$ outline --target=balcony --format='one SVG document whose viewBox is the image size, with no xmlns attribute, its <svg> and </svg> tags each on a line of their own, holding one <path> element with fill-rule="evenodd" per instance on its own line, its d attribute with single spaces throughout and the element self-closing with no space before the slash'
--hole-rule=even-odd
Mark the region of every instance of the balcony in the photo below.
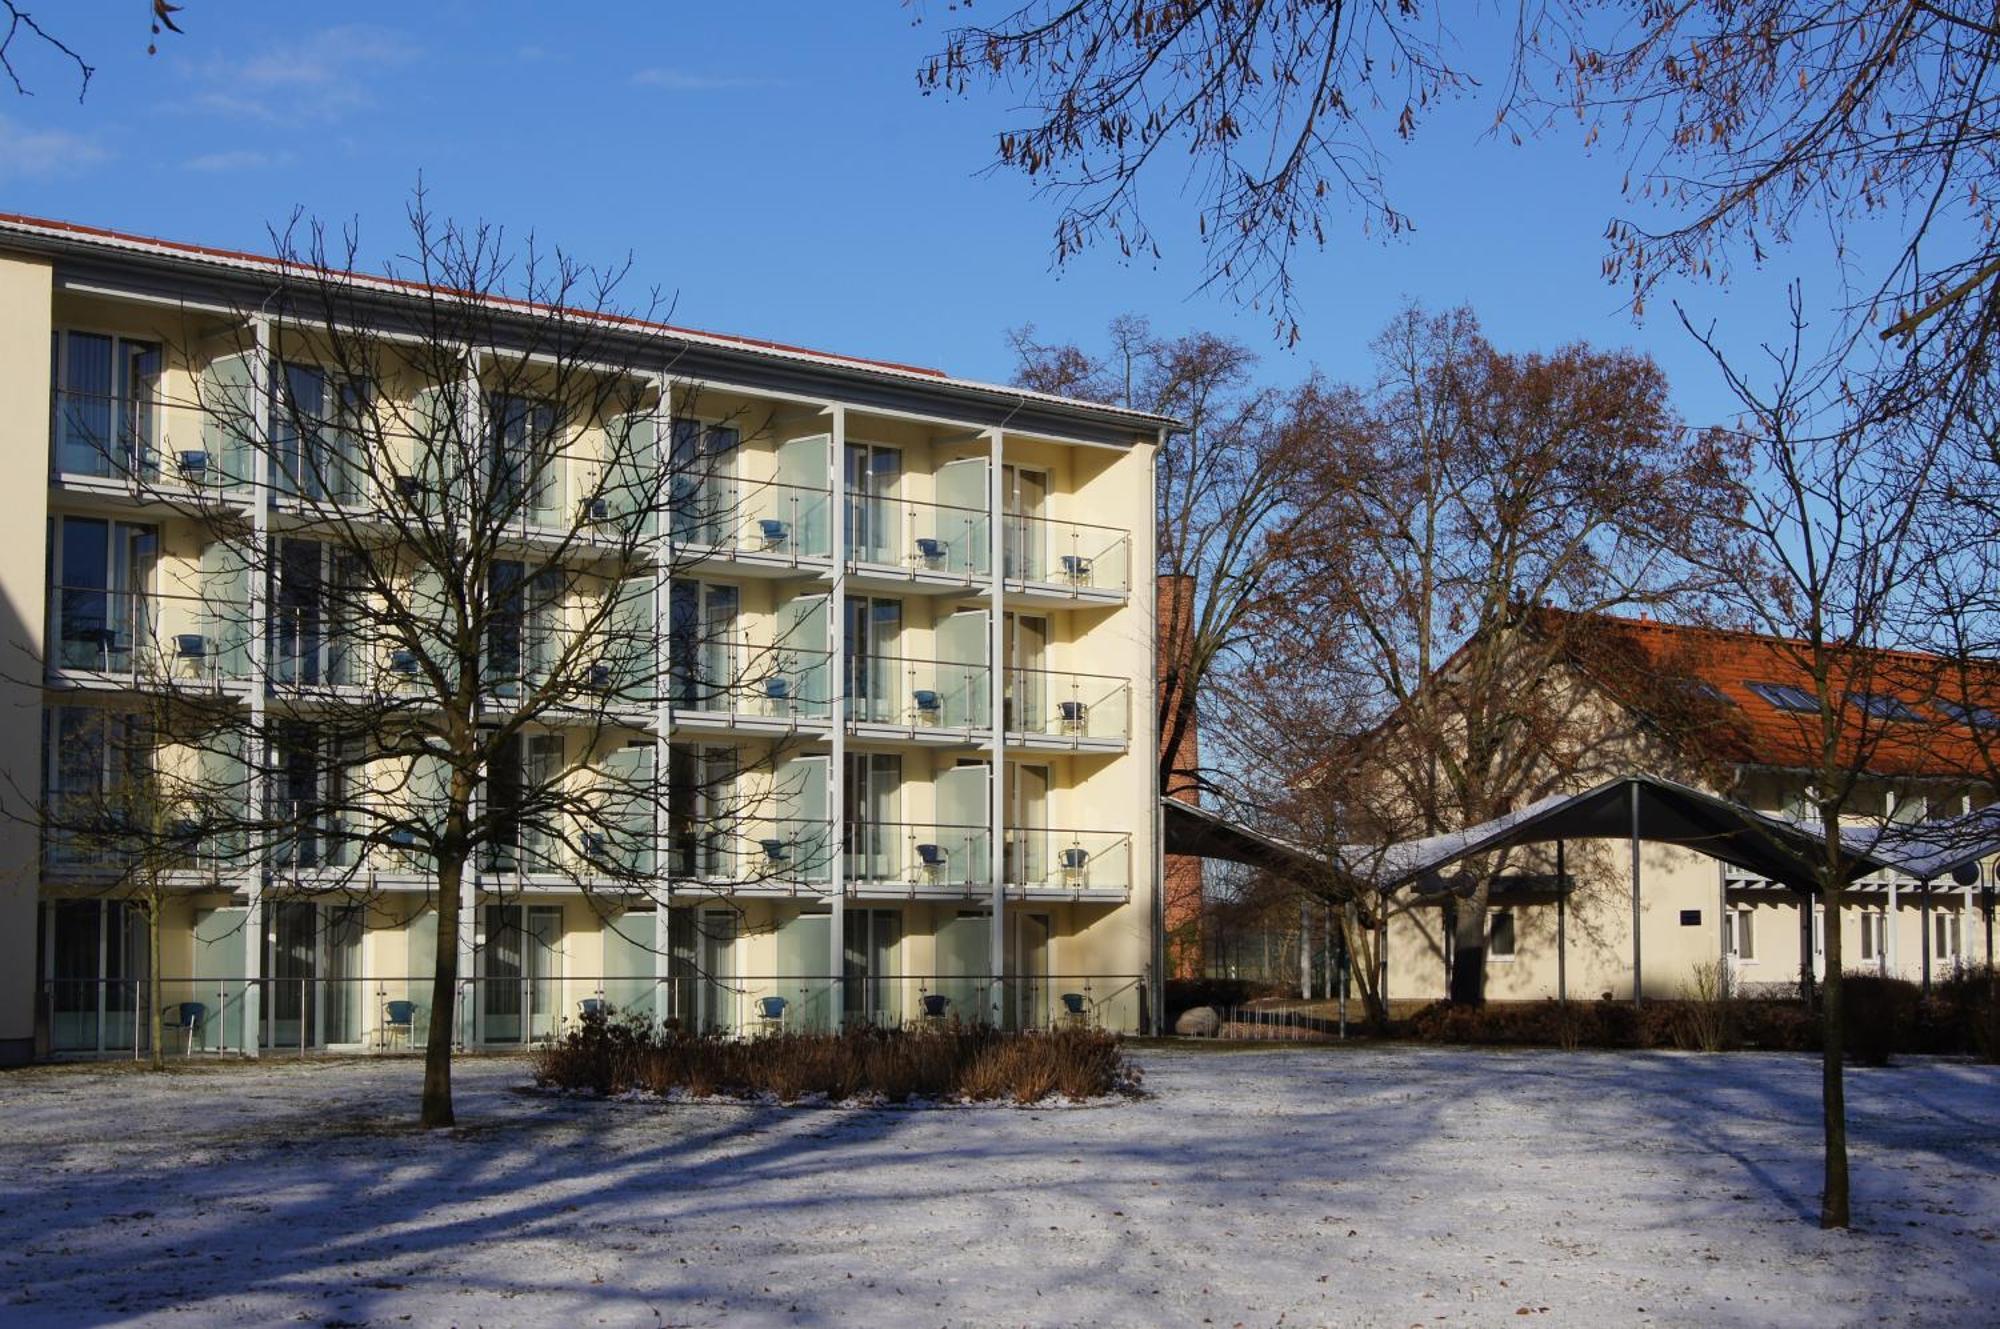
<svg viewBox="0 0 2000 1329">
<path fill-rule="evenodd" d="M 1122 595 L 1130 591 L 1130 535 L 1118 528 L 1044 518 L 1009 515 L 1003 518 L 1004 575 L 1008 581 L 1052 588 L 1068 594 L 1087 592 Z"/>
<path fill-rule="evenodd" d="M 848 664 L 847 717 L 855 723 L 893 726 L 919 733 L 938 730 L 991 730 L 990 674 L 984 665 L 889 656 L 851 657 Z"/>
<path fill-rule="evenodd" d="M 250 480 L 246 448 L 194 413 L 172 408 L 155 398 L 110 395 L 59 389 L 51 394 L 51 474 L 68 481 L 100 481 L 132 491 L 247 491 Z M 169 422 L 183 425 L 177 438 Z"/>
<path fill-rule="evenodd" d="M 48 666 L 51 674 L 74 678 L 81 676 L 132 687 L 150 681 L 161 686 L 241 682 L 249 677 L 247 608 L 218 598 L 67 586 L 52 587 Z"/>
<path fill-rule="evenodd" d="M 153 815 L 137 795 L 127 798 L 115 790 L 49 796 L 43 824 L 43 865 L 50 873 L 131 877 L 150 858 L 150 867 L 169 881 L 200 884 L 249 865 L 240 829 L 217 834 L 192 813 Z"/>
<path fill-rule="evenodd" d="M 669 535 L 672 542 L 688 551 L 710 550 L 721 556 L 736 556 L 788 566 L 802 559 L 828 559 L 831 554 L 831 496 L 827 490 L 774 481 L 744 481 L 717 475 L 683 474 L 672 478 L 669 500 Z"/>
<path fill-rule="evenodd" d="M 706 642 L 675 658 L 669 670 L 669 700 L 674 708 L 676 724 L 755 730 L 789 726 L 799 721 L 823 721 L 831 715 L 829 652 L 780 648 L 738 648 L 732 643 Z"/>
<path fill-rule="evenodd" d="M 988 515 L 985 510 L 922 501 L 876 498 L 849 492 L 846 529 L 850 562 L 879 569 L 894 569 L 903 576 L 927 575 L 964 582 L 989 576 L 991 565 Z"/>
<path fill-rule="evenodd" d="M 1124 746 L 1131 738 L 1131 689 L 1129 679 L 1042 669 L 1019 669 L 1006 672 L 1005 721 L 1008 733 L 1031 745 L 1077 746 L 1096 745 Z"/>
</svg>

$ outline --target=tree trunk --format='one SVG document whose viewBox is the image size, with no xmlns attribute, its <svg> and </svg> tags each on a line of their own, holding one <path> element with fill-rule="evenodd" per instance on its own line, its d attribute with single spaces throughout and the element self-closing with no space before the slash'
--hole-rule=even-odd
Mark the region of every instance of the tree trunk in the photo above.
<svg viewBox="0 0 2000 1329">
<path fill-rule="evenodd" d="M 427 1129 L 455 1126 L 451 1080 L 454 1030 L 456 1026 L 456 1001 L 459 973 L 460 891 L 464 860 L 452 861 L 441 856 L 437 866 L 437 903 L 438 921 L 430 1022 L 428 1027 L 420 1125 Z"/>
<path fill-rule="evenodd" d="M 1482 881 L 1469 897 L 1455 902 L 1453 929 L 1452 962 L 1449 975 L 1448 1000 L 1455 1005 L 1481 1006 L 1485 999 L 1484 985 L 1489 889 Z"/>
<path fill-rule="evenodd" d="M 1850 1221 L 1850 1198 L 1844 1098 L 1844 1066 L 1843 993 L 1839 920 L 1840 889 L 1836 886 L 1822 887 L 1826 965 L 1820 993 L 1823 1017 L 1822 1090 L 1823 1094 L 1824 1178 L 1820 1224 L 1822 1228 L 1848 1228 Z"/>
<path fill-rule="evenodd" d="M 163 1006 L 164 989 L 161 968 L 161 918 L 162 892 L 155 886 L 147 903 L 148 919 L 148 974 L 149 1016 L 151 1047 L 151 1069 L 165 1070 Z"/>
</svg>

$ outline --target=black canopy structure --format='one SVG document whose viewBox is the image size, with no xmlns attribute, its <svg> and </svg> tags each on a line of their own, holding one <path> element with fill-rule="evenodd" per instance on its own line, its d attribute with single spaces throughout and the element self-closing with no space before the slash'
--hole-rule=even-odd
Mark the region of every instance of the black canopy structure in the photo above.
<svg viewBox="0 0 2000 1329">
<path fill-rule="evenodd" d="M 1354 896 L 1374 893 L 1386 898 L 1407 887 L 1422 895 L 1450 893 L 1455 887 L 1446 870 L 1467 857 L 1512 847 L 1552 843 L 1558 846 L 1559 987 L 1565 982 L 1561 957 L 1566 881 L 1560 865 L 1562 845 L 1570 840 L 1630 840 L 1633 998 L 1641 1000 L 1641 846 L 1645 843 L 1677 844 L 1801 892 L 1814 890 L 1824 845 L 1817 831 L 1659 776 L 1633 772 L 1580 793 L 1552 795 L 1506 815 L 1450 833 L 1381 846 L 1342 845 L 1330 859 L 1214 812 L 1164 799 L 1166 851 L 1327 877 Z M 2000 851 L 2000 810 L 1929 825 L 1922 834 L 1893 834 L 1873 827 L 1843 836 L 1842 875 L 1848 881 L 1886 868 L 1907 873 L 1925 881 Z M 1377 910 L 1377 928 L 1385 926 L 1384 911 Z M 1802 928 L 1810 926 L 1809 914 L 1802 910 Z"/>
</svg>

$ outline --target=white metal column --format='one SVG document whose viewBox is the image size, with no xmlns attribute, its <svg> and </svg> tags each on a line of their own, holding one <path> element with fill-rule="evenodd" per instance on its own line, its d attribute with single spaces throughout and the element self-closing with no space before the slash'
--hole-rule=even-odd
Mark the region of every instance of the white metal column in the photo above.
<svg viewBox="0 0 2000 1329">
<path fill-rule="evenodd" d="M 272 348 L 269 318 L 261 312 L 252 319 L 253 350 L 251 355 L 252 435 L 250 446 L 253 550 L 244 559 L 245 568 L 251 715 L 250 736 L 243 753 L 246 809 L 254 819 L 262 814 L 266 798 L 264 774 L 269 756 L 266 722 L 266 682 L 269 676 L 267 585 L 258 569 L 270 566 L 270 514 L 272 497 L 270 463 L 272 397 L 274 377 L 271 371 Z M 245 915 L 242 1015 L 244 1053 L 257 1057 L 262 1025 L 261 979 L 265 940 L 263 888 L 269 871 L 268 844 L 252 845 L 247 876 L 248 905 Z"/>
<path fill-rule="evenodd" d="M 849 559 L 845 470 L 845 407 L 831 405 L 829 486 L 831 491 L 830 536 L 832 580 L 827 614 L 829 659 L 826 676 L 833 682 L 830 698 L 831 753 L 827 784 L 830 860 L 827 871 L 830 889 L 829 954 L 828 973 L 831 978 L 828 1008 L 832 1027 L 837 1031 L 844 1022 L 844 935 L 846 827 L 845 816 L 846 701 L 849 682 L 845 645 L 847 568 Z"/>
<path fill-rule="evenodd" d="M 1005 909 L 1006 846 L 1005 691 L 1004 631 L 1005 538 L 1002 520 L 1002 490 L 1005 434 L 999 428 L 986 431 L 990 442 L 988 501 L 990 558 L 989 689 L 991 737 L 990 800 L 989 828 L 990 834 L 991 917 L 989 1018 L 995 1026 L 1004 1025 L 1007 939 Z"/>
<path fill-rule="evenodd" d="M 673 711 L 671 649 L 672 498 L 675 488 L 671 381 L 664 374 L 653 377 L 657 398 L 653 419 L 652 465 L 657 473 L 644 475 L 636 464 L 628 468 L 640 488 L 640 499 L 652 508 L 655 528 L 648 542 L 655 564 L 653 633 L 655 653 L 653 664 L 655 755 L 653 794 L 655 909 L 652 943 L 654 979 L 652 1010 L 654 1021 L 663 1023 L 672 1013 L 670 913 L 674 862 L 670 831 L 672 813 L 670 776 Z M 625 446 L 633 446 L 629 430 Z"/>
</svg>

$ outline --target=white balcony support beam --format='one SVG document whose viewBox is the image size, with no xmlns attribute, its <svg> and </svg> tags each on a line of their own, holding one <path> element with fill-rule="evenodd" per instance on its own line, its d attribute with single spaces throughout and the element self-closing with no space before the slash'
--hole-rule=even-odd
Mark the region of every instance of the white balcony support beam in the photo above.
<svg viewBox="0 0 2000 1329">
<path fill-rule="evenodd" d="M 1004 432 L 998 429 L 987 430 L 990 447 L 988 483 L 988 517 L 990 552 L 988 674 L 991 756 L 989 786 L 989 865 L 991 881 L 990 993 L 989 1018 L 995 1026 L 1005 1025 L 1007 935 L 1005 912 L 1006 845 L 1005 836 L 1006 810 L 1004 632 L 1005 539 L 1002 518 L 1002 476 L 1004 460 Z"/>
<path fill-rule="evenodd" d="M 838 1031 L 844 1023 L 844 985 L 839 980 L 844 972 L 845 946 L 846 853 L 845 780 L 848 673 L 845 649 L 847 575 L 851 560 L 848 544 L 845 468 L 846 409 L 835 404 L 830 410 L 829 451 L 831 586 L 827 616 L 828 678 L 833 682 L 830 691 L 831 752 L 827 783 L 827 815 L 830 822 L 828 880 L 831 887 L 828 972 L 833 979 L 828 1004 L 832 1027 Z"/>
<path fill-rule="evenodd" d="M 1887 884 L 1888 895 L 1887 916 L 1885 922 L 1885 958 L 1884 973 L 1891 978 L 1900 977 L 1899 916 L 1900 873 L 1890 873 Z"/>
<path fill-rule="evenodd" d="M 244 917 L 244 988 L 241 995 L 243 1055 L 254 1058 L 259 1055 L 262 1030 L 261 990 L 262 964 L 266 948 L 266 911 L 262 881 L 254 881 L 249 885 L 248 902 Z M 226 1007 L 217 1010 L 218 1029 L 227 1034 Z"/>
</svg>

